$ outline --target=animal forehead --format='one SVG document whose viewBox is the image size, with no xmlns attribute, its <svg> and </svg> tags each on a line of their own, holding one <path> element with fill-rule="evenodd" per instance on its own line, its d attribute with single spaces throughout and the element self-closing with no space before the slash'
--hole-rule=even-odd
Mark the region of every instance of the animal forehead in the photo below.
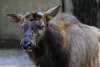
<svg viewBox="0 0 100 67">
<path fill-rule="evenodd" d="M 40 16 L 42 17 L 44 14 L 44 13 L 40 11 L 35 11 L 37 12 L 27 13 L 26 12 L 25 17 L 29 17 Z"/>
</svg>

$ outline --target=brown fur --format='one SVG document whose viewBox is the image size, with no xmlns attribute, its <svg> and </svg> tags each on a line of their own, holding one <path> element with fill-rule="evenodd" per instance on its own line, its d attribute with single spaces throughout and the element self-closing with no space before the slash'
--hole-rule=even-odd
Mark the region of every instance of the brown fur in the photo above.
<svg viewBox="0 0 100 67">
<path fill-rule="evenodd" d="M 98 59 L 98 54 L 99 50 L 98 48 L 99 38 L 100 38 L 98 34 L 100 34 L 100 31 L 99 33 L 96 29 L 95 31 L 95 26 L 93 31 L 93 27 L 83 24 L 82 24 L 73 16 L 69 16 L 69 15 L 67 16 L 63 14 L 61 15 L 62 14 L 58 14 L 58 16 L 51 21 L 51 24 L 53 24 L 57 30 L 56 30 L 59 34 L 60 39 L 62 42 L 63 48 L 65 49 L 70 47 L 68 46 L 75 47 L 71 45 L 75 45 L 75 43 L 77 43 L 76 46 L 77 49 L 73 48 L 72 49 L 70 52 L 72 53 L 70 60 L 69 65 L 68 67 L 97 67 Z M 72 38 L 76 40 L 76 42 L 74 42 L 71 44 L 70 40 L 71 36 L 73 36 Z M 78 49 L 79 49 L 76 53 L 80 54 L 80 56 L 78 55 L 77 54 L 75 59 L 73 55 L 75 55 L 74 52 Z M 81 38 L 83 40 L 82 43 L 79 39 Z M 75 64 L 71 64 L 75 61 L 76 61 Z M 84 45 L 84 51 L 83 49 L 82 45 L 83 47 Z M 81 62 L 76 62 L 79 60 Z M 82 52 L 86 51 L 85 53 Z M 78 35 L 79 33 L 79 37 Z M 83 42 L 83 46 L 82 44 Z M 83 53 L 83 55 L 81 54 Z M 81 57 L 83 56 L 83 58 Z M 79 58 L 80 57 L 82 58 Z M 72 58 L 74 59 L 71 59 Z M 76 59 L 78 60 L 75 60 Z"/>
</svg>

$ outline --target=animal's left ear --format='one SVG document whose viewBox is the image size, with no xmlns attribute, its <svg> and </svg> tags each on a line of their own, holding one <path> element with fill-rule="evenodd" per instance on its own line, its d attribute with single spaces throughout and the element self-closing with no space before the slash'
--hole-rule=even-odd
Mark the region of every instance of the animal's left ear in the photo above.
<svg viewBox="0 0 100 67">
<path fill-rule="evenodd" d="M 52 18 L 56 16 L 60 9 L 61 5 L 58 5 L 54 7 L 45 12 L 44 15 L 46 15 L 47 21 L 51 20 Z"/>
</svg>

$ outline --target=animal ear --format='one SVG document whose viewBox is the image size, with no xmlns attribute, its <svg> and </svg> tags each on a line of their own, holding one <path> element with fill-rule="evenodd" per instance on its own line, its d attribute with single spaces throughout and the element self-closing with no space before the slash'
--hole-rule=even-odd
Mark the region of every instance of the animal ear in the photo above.
<svg viewBox="0 0 100 67">
<path fill-rule="evenodd" d="M 15 23 L 19 23 L 22 19 L 22 15 L 12 14 L 7 14 L 8 19 L 12 22 Z"/>
<path fill-rule="evenodd" d="M 46 15 L 47 19 L 47 20 L 51 20 L 52 18 L 56 16 L 60 9 L 61 5 L 58 5 L 54 7 L 45 12 L 44 15 Z"/>
</svg>

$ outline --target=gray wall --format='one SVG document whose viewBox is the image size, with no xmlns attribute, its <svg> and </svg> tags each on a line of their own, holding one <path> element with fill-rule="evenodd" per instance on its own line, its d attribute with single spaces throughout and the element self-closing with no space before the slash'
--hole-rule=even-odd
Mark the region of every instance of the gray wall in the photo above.
<svg viewBox="0 0 100 67">
<path fill-rule="evenodd" d="M 65 0 L 65 9 L 66 13 L 71 14 L 72 14 L 73 5 L 72 4 L 71 0 Z"/>
<path fill-rule="evenodd" d="M 19 39 L 23 36 L 22 35 L 21 29 L 19 24 L 15 24 L 9 23 L 11 22 L 7 19 L 6 14 L 13 13 L 17 13 L 21 14 L 19 13 L 25 14 L 23 13 L 30 12 L 36 10 L 43 10 L 43 11 L 48 9 L 58 4 L 60 0 L 0 0 L 0 38 L 6 38 L 4 39 L 8 38 L 6 39 L 11 38 L 15 38 Z M 71 11 L 72 8 L 72 4 L 71 6 L 70 0 L 66 0 L 66 11 L 67 13 L 71 13 L 70 9 Z"/>
</svg>

